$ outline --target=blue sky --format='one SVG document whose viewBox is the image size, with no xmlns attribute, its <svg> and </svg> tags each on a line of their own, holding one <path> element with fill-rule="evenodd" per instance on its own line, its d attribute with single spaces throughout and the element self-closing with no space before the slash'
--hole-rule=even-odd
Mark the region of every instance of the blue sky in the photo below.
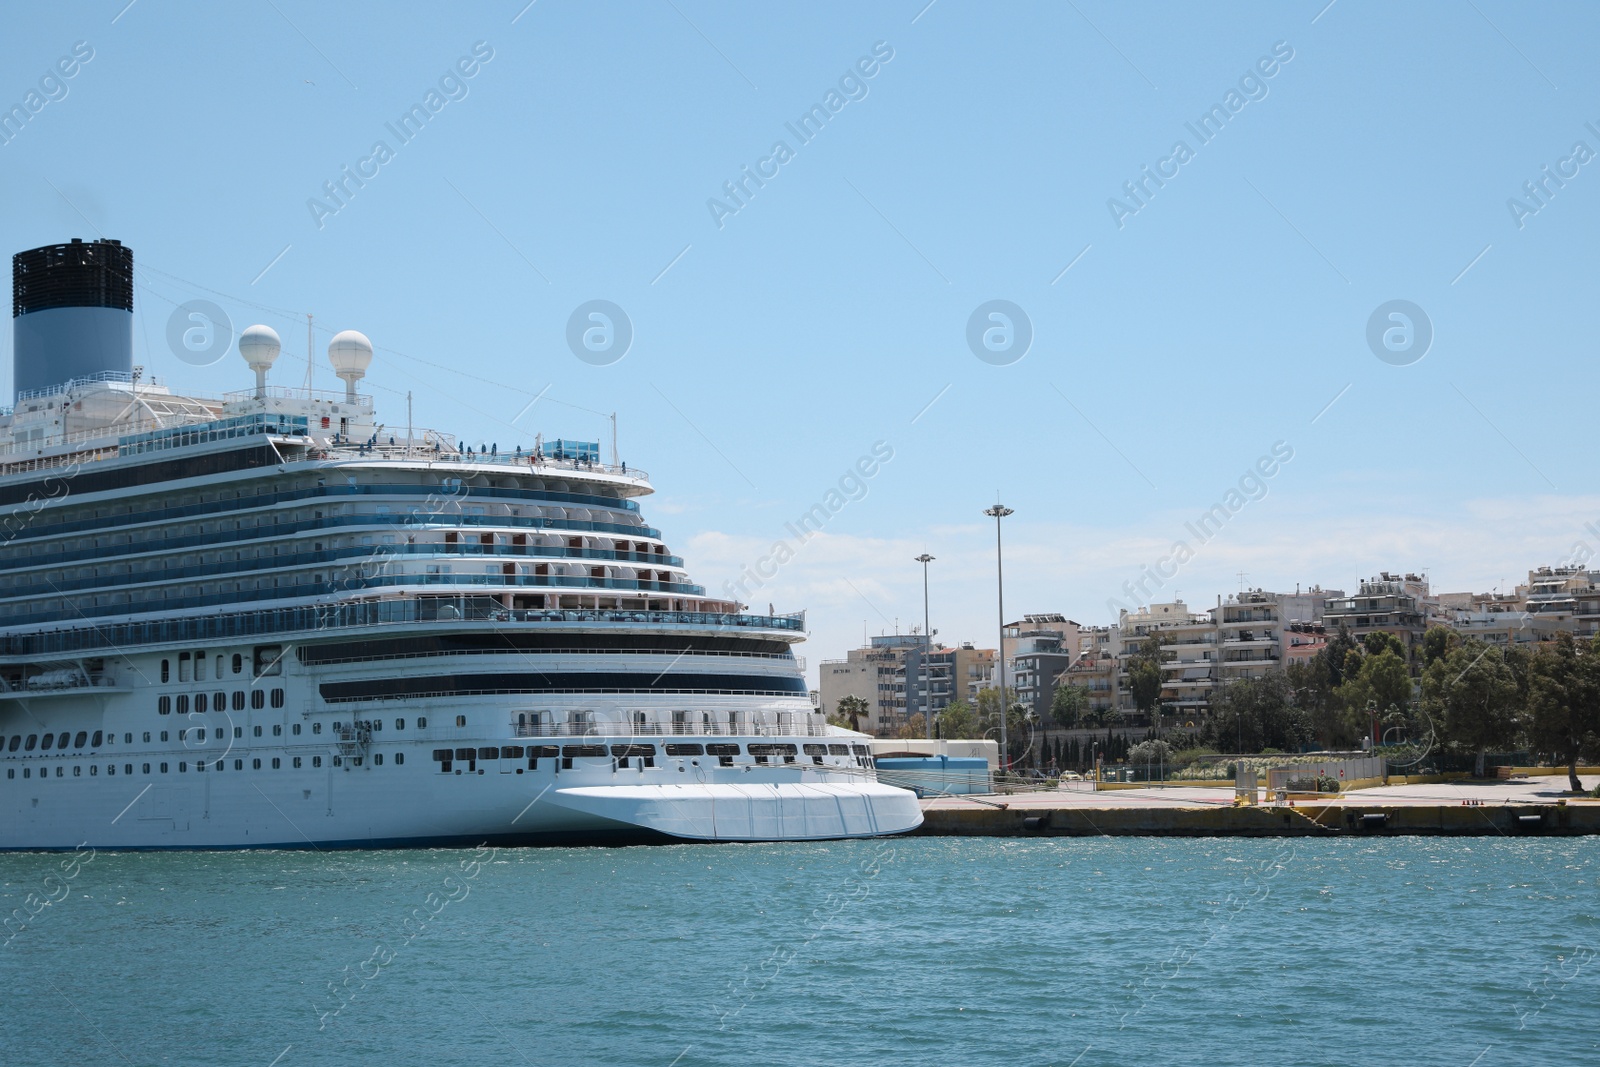
<svg viewBox="0 0 1600 1067">
<path fill-rule="evenodd" d="M 1007 614 L 1060 610 L 1086 623 L 1111 621 L 1108 603 L 1185 541 L 1192 554 L 1146 591 L 1203 606 L 1240 585 L 1349 587 L 1378 570 L 1427 570 L 1443 590 L 1488 589 L 1600 541 L 1591 424 L 1600 161 L 1575 162 L 1575 142 L 1600 153 L 1599 10 L 1575 5 L 1312 3 L 1188 5 L 906 3 L 750 5 L 674 2 L 341 6 L 286 0 L 217 5 L 115 0 L 17 9 L 0 41 L 0 102 L 20 103 L 79 41 L 94 51 L 0 150 L 0 225 L 11 250 L 103 233 L 132 245 L 140 268 L 135 356 L 178 388 L 215 392 L 247 384 L 236 354 L 206 368 L 180 361 L 163 338 L 177 303 L 213 299 L 238 327 L 263 320 L 302 355 L 304 328 L 285 312 L 315 312 L 320 354 L 332 329 L 361 328 L 380 349 L 367 384 L 396 423 L 414 390 L 418 422 L 506 446 L 535 434 L 601 438 L 605 412 L 618 412 L 623 459 L 650 471 L 659 492 L 644 508 L 706 586 L 718 590 L 787 541 L 793 555 L 748 588 L 752 605 L 810 611 L 812 666 L 871 633 L 921 621 L 920 551 L 933 553 L 934 624 L 944 637 L 993 643 L 993 501 L 1007 503 Z M 624 358 L 602 365 L 575 357 L 565 337 L 574 308 L 598 298 L 622 307 L 635 334 Z M 1434 333 L 1425 357 L 1403 366 L 1380 360 L 1367 343 L 1368 318 L 1392 299 L 1420 306 Z M 966 338 L 975 308 L 1010 300 L 1031 323 L 1031 347 L 1005 366 L 978 359 Z M 1293 451 L 1203 545 L 1186 529 L 1280 443 Z M 804 544 L 787 529 L 881 443 L 892 452 Z M 1191 157 L 1130 216 L 1107 205 L 1181 141 Z M 707 206 L 746 167 L 777 170 L 733 215 Z M 390 157 L 340 206 L 322 188 L 371 157 L 380 140 Z M 832 91 L 845 103 L 808 142 L 787 128 Z M 387 128 L 433 89 L 442 105 L 408 142 Z M 1522 191 L 1544 168 L 1577 170 L 1540 205 Z M 1219 103 L 1229 119 L 1207 143 L 1186 127 Z M 275 380 L 296 383 L 304 365 L 285 357 Z"/>
</svg>

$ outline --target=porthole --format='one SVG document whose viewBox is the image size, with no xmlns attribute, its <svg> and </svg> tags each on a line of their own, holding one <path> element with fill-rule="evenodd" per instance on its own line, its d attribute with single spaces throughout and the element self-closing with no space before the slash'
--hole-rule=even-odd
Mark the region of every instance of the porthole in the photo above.
<svg viewBox="0 0 1600 1067">
<path fill-rule="evenodd" d="M 265 693 L 259 689 L 254 689 L 250 695 L 250 705 L 253 710 L 261 710 L 265 705 Z"/>
<path fill-rule="evenodd" d="M 159 771 L 163 774 L 168 773 L 168 764 L 164 762 L 159 765 Z"/>
<path fill-rule="evenodd" d="M 236 653 L 232 655 L 231 665 L 233 674 L 238 674 L 242 673 L 243 665 L 243 659 L 242 654 Z"/>
<path fill-rule="evenodd" d="M 405 728 L 405 720 L 402 718 L 395 720 L 395 729 L 402 732 Z"/>
<path fill-rule="evenodd" d="M 312 731 L 313 735 L 319 735 L 322 731 L 322 722 L 313 722 L 312 727 Z"/>
<path fill-rule="evenodd" d="M 79 731 L 75 738 L 73 748 L 80 749 L 87 743 L 88 737 L 87 731 Z"/>
<path fill-rule="evenodd" d="M 302 731 L 302 727 L 300 723 L 292 724 L 291 731 L 293 735 L 300 735 Z"/>
<path fill-rule="evenodd" d="M 253 736 L 258 737 L 262 737 L 262 728 L 259 724 L 253 727 Z"/>
<path fill-rule="evenodd" d="M 427 729 L 427 719 L 424 717 L 417 717 L 416 727 L 419 729 Z"/>
<path fill-rule="evenodd" d="M 395 755 L 395 765 L 404 765 L 404 752 L 397 752 Z"/>
<path fill-rule="evenodd" d="M 142 766 L 142 774 L 149 774 L 151 770 L 151 764 L 145 762 Z"/>
<path fill-rule="evenodd" d="M 91 743 L 91 748 L 96 748 L 100 747 L 104 739 L 104 735 L 102 731 L 97 730 L 94 733 Z"/>
<path fill-rule="evenodd" d="M 466 727 L 466 715 L 457 715 L 456 718 L 455 723 L 457 727 Z"/>
<path fill-rule="evenodd" d="M 252 761 L 252 769 L 258 770 L 261 769 L 261 762 L 260 758 L 254 758 Z"/>
<path fill-rule="evenodd" d="M 320 768 L 322 765 L 322 756 L 312 756 L 312 768 Z"/>
<path fill-rule="evenodd" d="M 282 708 L 285 704 L 285 691 L 280 688 L 275 688 L 271 690 L 271 706 L 274 708 Z"/>
<path fill-rule="evenodd" d="M 234 691 L 232 695 L 232 709 L 236 711 L 240 711 L 244 710 L 246 697 L 244 691 Z"/>
<path fill-rule="evenodd" d="M 292 758 L 292 767 L 295 769 L 300 769 L 302 765 L 302 758 L 298 756 Z"/>
<path fill-rule="evenodd" d="M 128 764 L 124 766 L 124 773 L 131 776 L 133 773 L 133 764 Z M 146 772 L 149 770 L 146 764 Z"/>
<path fill-rule="evenodd" d="M 190 699 L 187 694 L 179 694 L 176 699 L 176 713 L 181 715 L 189 713 Z"/>
<path fill-rule="evenodd" d="M 373 766 L 383 766 L 383 754 L 380 753 L 373 756 Z"/>
<path fill-rule="evenodd" d="M 171 713 L 171 697 L 166 695 L 158 697 L 158 714 L 166 715 Z"/>
<path fill-rule="evenodd" d="M 146 731 L 142 733 L 142 743 L 149 743 L 151 740 L 151 736 L 150 732 Z"/>
<path fill-rule="evenodd" d="M 271 765 L 272 769 L 280 769 L 281 764 L 279 758 L 275 757 L 271 759 Z"/>
<path fill-rule="evenodd" d="M 275 724 L 272 728 L 272 732 L 273 736 L 282 736 L 282 724 Z"/>
<path fill-rule="evenodd" d="M 81 766 L 76 766 L 76 764 L 73 768 L 73 777 L 81 777 Z"/>
<path fill-rule="evenodd" d="M 209 707 L 209 699 L 208 694 L 202 692 L 195 695 L 194 700 L 194 711 L 197 713 L 203 713 L 207 711 Z"/>
<path fill-rule="evenodd" d="M 212 703 L 212 710 L 218 712 L 226 712 L 228 705 L 227 700 L 229 695 L 225 692 L 217 692 L 213 694 Z"/>
</svg>

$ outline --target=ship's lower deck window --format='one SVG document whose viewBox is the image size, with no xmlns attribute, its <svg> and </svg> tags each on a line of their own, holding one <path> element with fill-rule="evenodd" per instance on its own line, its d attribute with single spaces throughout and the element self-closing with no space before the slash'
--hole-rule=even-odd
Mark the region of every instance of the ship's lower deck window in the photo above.
<svg viewBox="0 0 1600 1067">
<path fill-rule="evenodd" d="M 394 758 L 395 765 L 404 765 L 404 752 L 397 752 Z"/>
<path fill-rule="evenodd" d="M 668 743 L 665 747 L 667 756 L 698 756 L 704 754 L 704 746 L 696 743 Z"/>
<path fill-rule="evenodd" d="M 373 766 L 383 766 L 383 754 L 379 753 L 380 754 L 374 754 L 373 759 Z"/>
</svg>

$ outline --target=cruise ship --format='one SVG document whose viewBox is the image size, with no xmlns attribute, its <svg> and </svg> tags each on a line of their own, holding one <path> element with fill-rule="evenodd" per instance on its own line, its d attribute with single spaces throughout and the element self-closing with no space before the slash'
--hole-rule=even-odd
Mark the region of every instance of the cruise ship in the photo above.
<svg viewBox="0 0 1600 1067">
<path fill-rule="evenodd" d="M 529 448 L 467 450 L 451 435 L 383 422 L 359 386 L 374 356 L 369 340 L 354 330 L 334 335 L 327 354 L 343 392 L 268 385 L 282 343 L 266 325 L 242 330 L 236 346 L 254 385 L 216 399 L 175 393 L 132 365 L 133 257 L 119 241 L 74 242 L 20 252 L 13 258 L 14 403 L 0 427 L 0 849 L 373 848 L 499 844 L 813 840 L 901 834 L 922 822 L 915 795 L 878 781 L 866 736 L 829 726 L 812 705 L 794 648 L 804 637 L 804 614 L 747 614 L 743 605 L 706 595 L 639 510 L 652 488 L 645 470 L 601 457 L 597 442 L 537 439 Z"/>
</svg>

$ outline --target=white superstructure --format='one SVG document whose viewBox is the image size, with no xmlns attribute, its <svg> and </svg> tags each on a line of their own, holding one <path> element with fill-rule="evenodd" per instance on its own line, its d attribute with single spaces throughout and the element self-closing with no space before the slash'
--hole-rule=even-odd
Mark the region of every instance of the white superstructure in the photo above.
<svg viewBox="0 0 1600 1067">
<path fill-rule="evenodd" d="M 599 462 L 598 447 L 568 442 L 492 454 L 461 452 L 452 436 L 383 424 L 357 385 L 373 352 L 363 335 L 340 333 L 328 353 L 347 390 L 335 394 L 267 386 L 278 338 L 267 327 L 251 327 L 239 341 L 257 386 L 218 400 L 179 396 L 134 374 L 107 372 L 19 396 L 12 414 L 0 417 L 0 848 L 363 847 L 560 841 L 817 839 L 905 832 L 922 821 L 912 794 L 877 783 L 866 738 L 829 728 L 811 705 L 793 646 L 803 638 L 803 615 L 758 616 L 705 594 L 639 513 L 638 500 L 653 490 L 643 470 Z"/>
</svg>

